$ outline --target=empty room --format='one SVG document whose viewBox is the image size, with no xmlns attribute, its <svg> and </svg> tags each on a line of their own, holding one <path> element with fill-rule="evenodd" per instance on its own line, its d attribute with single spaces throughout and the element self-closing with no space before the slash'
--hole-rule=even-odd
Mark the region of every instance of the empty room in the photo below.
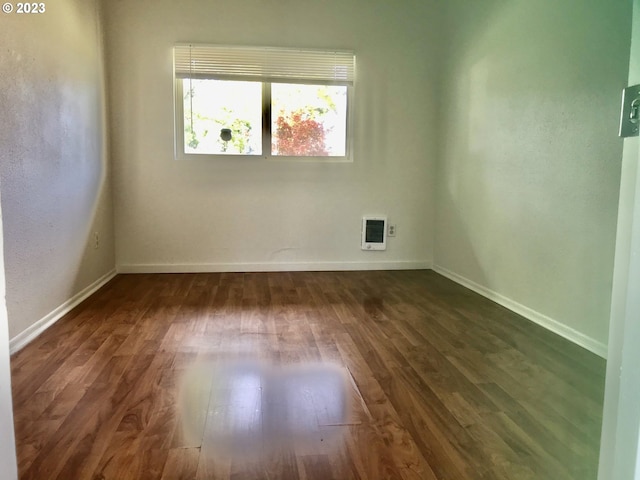
<svg viewBox="0 0 640 480">
<path fill-rule="evenodd" d="M 638 480 L 640 476 L 640 295 L 640 141 L 640 0 L 238 0 L 52 0 L 34 3 L 4 2 L 0 16 L 0 299 L 0 479 L 227 479 Z"/>
</svg>

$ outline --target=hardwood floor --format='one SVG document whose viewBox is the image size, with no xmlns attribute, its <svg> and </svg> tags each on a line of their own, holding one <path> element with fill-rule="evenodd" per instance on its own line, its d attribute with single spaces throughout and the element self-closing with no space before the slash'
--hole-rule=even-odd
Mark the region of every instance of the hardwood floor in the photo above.
<svg viewBox="0 0 640 480">
<path fill-rule="evenodd" d="M 431 271 L 393 272 L 352 272 L 144 275 L 120 275 L 12 358 L 13 395 L 20 479 L 452 479 L 596 479 L 605 361 Z"/>
</svg>

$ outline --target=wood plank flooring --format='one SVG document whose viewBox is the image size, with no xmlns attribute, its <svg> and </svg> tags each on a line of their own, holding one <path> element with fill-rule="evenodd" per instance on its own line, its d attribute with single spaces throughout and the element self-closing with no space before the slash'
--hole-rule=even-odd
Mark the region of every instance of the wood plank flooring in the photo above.
<svg viewBox="0 0 640 480">
<path fill-rule="evenodd" d="M 20 479 L 322 479 L 451 479 L 580 479 L 596 479 L 605 368 L 605 361 L 431 271 L 390 272 L 304 272 L 149 275 L 120 275 L 12 357 L 12 382 Z"/>
</svg>

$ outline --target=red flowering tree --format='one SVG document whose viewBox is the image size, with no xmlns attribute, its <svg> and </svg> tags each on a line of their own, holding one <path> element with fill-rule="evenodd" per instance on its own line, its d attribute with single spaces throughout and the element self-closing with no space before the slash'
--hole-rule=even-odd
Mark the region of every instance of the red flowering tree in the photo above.
<svg viewBox="0 0 640 480">
<path fill-rule="evenodd" d="M 325 130 L 322 124 L 313 118 L 313 114 L 302 109 L 290 113 L 286 116 L 282 110 L 276 121 L 275 143 L 277 155 L 294 156 L 327 156 L 328 152 L 325 143 Z"/>
</svg>

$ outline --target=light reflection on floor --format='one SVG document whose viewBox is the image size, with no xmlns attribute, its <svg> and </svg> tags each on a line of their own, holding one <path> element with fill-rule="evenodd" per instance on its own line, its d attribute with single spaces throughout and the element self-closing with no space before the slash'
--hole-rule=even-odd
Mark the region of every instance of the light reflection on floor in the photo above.
<svg viewBox="0 0 640 480">
<path fill-rule="evenodd" d="M 352 384 L 348 371 L 337 365 L 319 363 L 289 366 L 275 366 L 264 361 L 244 359 L 232 362 L 202 363 L 191 367 L 184 376 L 181 392 L 181 414 L 185 439 L 192 445 L 199 445 L 216 454 L 227 456 L 240 455 L 244 458 L 266 455 L 275 450 L 288 449 L 313 453 L 319 453 L 338 443 L 344 426 L 355 423 L 350 412 L 350 391 Z"/>
</svg>

